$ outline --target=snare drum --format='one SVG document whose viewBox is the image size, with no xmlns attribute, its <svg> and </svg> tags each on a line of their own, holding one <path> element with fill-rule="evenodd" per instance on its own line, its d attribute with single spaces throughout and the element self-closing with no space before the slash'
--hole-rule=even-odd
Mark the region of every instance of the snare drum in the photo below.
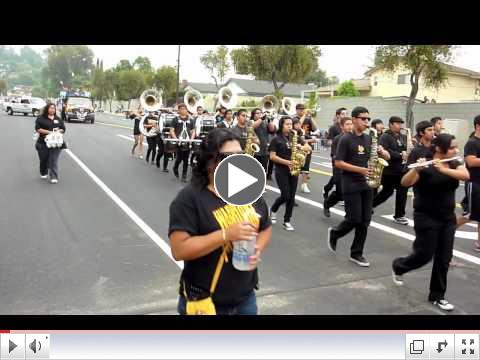
<svg viewBox="0 0 480 360">
<path fill-rule="evenodd" d="M 178 147 L 178 141 L 164 141 L 164 148 L 166 153 L 174 153 L 177 151 Z"/>
</svg>

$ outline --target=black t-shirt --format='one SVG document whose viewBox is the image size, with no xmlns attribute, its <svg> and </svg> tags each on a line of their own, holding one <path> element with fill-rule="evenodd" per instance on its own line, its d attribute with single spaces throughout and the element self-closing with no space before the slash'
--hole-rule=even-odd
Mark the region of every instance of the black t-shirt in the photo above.
<svg viewBox="0 0 480 360">
<path fill-rule="evenodd" d="M 180 191 L 170 206 L 169 235 L 174 231 L 184 231 L 193 236 L 202 236 L 221 229 L 220 225 L 216 219 L 214 211 L 223 208 L 227 215 L 237 208 L 227 204 L 207 188 L 202 189 L 189 184 Z M 232 264 L 232 255 L 230 251 L 228 262 L 224 263 L 213 298 L 214 303 L 218 305 L 229 305 L 241 303 L 258 284 L 258 276 L 257 269 L 250 271 L 237 271 Z M 185 261 L 181 277 L 188 283 L 208 293 L 218 261 L 223 249 L 220 247 L 206 255 L 193 260 Z M 258 231 L 260 232 L 271 226 L 267 205 L 262 197 L 252 205 L 256 212 L 261 216 Z"/>
<path fill-rule="evenodd" d="M 401 163 L 403 163 L 401 152 L 406 151 L 407 147 L 406 145 L 407 141 L 406 136 L 402 134 L 398 134 L 388 130 L 384 133 L 383 133 L 377 143 L 390 153 L 389 166 L 384 168 L 384 175 L 400 175 L 405 172 L 405 166 Z"/>
<path fill-rule="evenodd" d="M 338 135 L 342 133 L 341 130 L 340 125 L 337 123 L 331 126 L 330 127 L 328 131 L 328 136 L 327 138 L 332 140 L 333 139 Z"/>
<path fill-rule="evenodd" d="M 259 142 L 260 151 L 255 155 L 259 156 L 263 156 L 267 155 L 268 150 L 269 134 L 269 133 L 266 120 L 262 120 L 262 123 L 256 128 L 254 130 Z"/>
<path fill-rule="evenodd" d="M 465 145 L 464 150 L 464 156 L 474 156 L 478 158 L 480 158 L 480 139 L 475 136 L 472 136 Z M 480 167 L 475 167 L 469 168 L 467 164 L 467 169 L 469 170 L 470 174 L 470 181 L 475 183 L 480 184 Z"/>
<path fill-rule="evenodd" d="M 304 122 L 303 120 L 302 128 L 304 131 L 305 135 L 305 139 L 307 139 L 307 140 L 312 138 L 312 134 L 311 133 L 316 130 L 316 127 L 311 117 L 305 117 Z M 298 115 L 294 115 L 296 116 L 293 116 L 293 120 L 297 120 L 296 119 L 300 120 L 300 118 Z"/>
<path fill-rule="evenodd" d="M 224 120 L 216 125 L 218 126 L 216 127 L 221 128 L 233 128 L 233 119 L 230 124 L 225 120 Z"/>
<path fill-rule="evenodd" d="M 413 187 L 414 193 L 414 202 L 413 207 L 416 212 L 425 213 L 434 218 L 443 221 L 455 220 L 455 192 L 459 185 L 459 181 L 440 173 L 433 165 L 419 171 L 420 178 Z M 462 164 L 457 161 L 453 161 L 449 163 L 450 168 L 455 169 Z"/>
<path fill-rule="evenodd" d="M 407 160 L 407 166 L 413 163 L 416 163 L 418 159 L 422 158 L 431 159 L 432 159 L 434 153 L 434 149 L 432 145 L 428 147 L 419 142 L 413 149 L 409 155 L 409 156 Z"/>
<path fill-rule="evenodd" d="M 291 139 L 287 138 L 282 134 L 277 134 L 270 143 L 268 151 L 271 152 L 275 152 L 277 156 L 283 159 L 291 161 L 291 152 L 292 154 L 291 145 Z M 274 163 L 275 169 L 277 171 L 291 172 L 288 166 L 282 164 Z M 299 137 L 297 137 L 297 143 L 303 146 L 304 141 Z"/>
<path fill-rule="evenodd" d="M 224 120 L 224 117 L 221 115 L 219 114 L 215 116 L 216 122 L 216 124 L 218 124 Z"/>
<path fill-rule="evenodd" d="M 367 168 L 371 149 L 372 139 L 369 135 L 363 134 L 359 136 L 351 133 L 347 133 L 339 139 L 335 159 L 344 161 L 345 162 L 357 166 Z M 353 172 L 342 170 L 342 189 L 344 193 L 351 193 L 364 190 L 369 189 L 365 176 L 361 174 Z"/>
<path fill-rule="evenodd" d="M 333 139 L 331 147 L 332 157 L 332 163 L 333 177 L 336 179 L 340 179 L 340 176 L 342 172 L 341 169 L 335 167 L 335 164 L 336 152 L 340 138 L 344 135 L 343 133 L 338 135 Z"/>
<path fill-rule="evenodd" d="M 47 117 L 41 116 L 36 119 L 35 126 L 35 130 L 43 129 L 51 131 L 55 128 L 63 129 L 65 133 L 66 129 L 64 123 L 62 119 L 55 115 L 53 121 L 51 120 Z M 43 144 L 45 143 L 45 139 L 44 141 L 46 135 L 42 134 L 39 134 L 39 138 L 38 138 L 37 142 Z"/>
<path fill-rule="evenodd" d="M 238 125 L 230 129 L 236 134 L 236 135 L 240 137 L 240 143 L 243 150 L 245 150 L 245 147 L 247 139 L 247 135 L 248 135 L 247 131 L 247 127 L 239 127 Z"/>
<path fill-rule="evenodd" d="M 186 123 L 186 128 L 188 135 L 189 139 L 191 135 L 191 131 L 194 129 L 194 125 L 192 120 L 189 116 L 185 118 L 181 118 L 180 116 L 176 116 L 172 121 L 172 126 L 177 137 L 178 138 L 179 138 L 181 133 L 182 133 L 184 127 L 184 123 Z"/>
</svg>

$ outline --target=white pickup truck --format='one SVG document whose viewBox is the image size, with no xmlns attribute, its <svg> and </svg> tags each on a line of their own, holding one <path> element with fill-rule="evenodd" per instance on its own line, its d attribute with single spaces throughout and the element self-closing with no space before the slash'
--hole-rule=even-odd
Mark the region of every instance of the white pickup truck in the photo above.
<svg viewBox="0 0 480 360">
<path fill-rule="evenodd" d="M 13 115 L 15 113 L 22 113 L 26 116 L 30 114 L 35 117 L 39 116 L 42 109 L 46 104 L 42 99 L 38 98 L 33 98 L 23 97 L 21 98 L 15 99 L 9 102 L 3 103 L 3 110 L 7 112 L 9 115 Z"/>
</svg>

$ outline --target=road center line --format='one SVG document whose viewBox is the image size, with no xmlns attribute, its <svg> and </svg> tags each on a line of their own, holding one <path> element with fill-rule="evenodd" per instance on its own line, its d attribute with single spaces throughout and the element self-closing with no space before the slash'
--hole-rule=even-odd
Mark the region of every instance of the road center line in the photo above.
<svg viewBox="0 0 480 360">
<path fill-rule="evenodd" d="M 66 152 L 87 174 L 124 212 L 132 221 L 138 225 L 143 232 L 160 247 L 171 260 L 181 269 L 183 269 L 183 261 L 176 261 L 171 254 L 171 250 L 169 244 L 164 240 L 148 225 L 121 199 L 102 181 L 68 148 Z"/>
</svg>

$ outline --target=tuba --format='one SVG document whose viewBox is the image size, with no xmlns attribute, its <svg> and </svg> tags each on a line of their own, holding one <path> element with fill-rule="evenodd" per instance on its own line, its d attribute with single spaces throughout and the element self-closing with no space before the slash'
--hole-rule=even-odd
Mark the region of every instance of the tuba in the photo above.
<svg viewBox="0 0 480 360">
<path fill-rule="evenodd" d="M 184 103 L 186 104 L 187 108 L 188 111 L 193 114 L 196 114 L 197 108 L 199 106 L 203 106 L 203 97 L 199 91 L 193 89 L 188 91 L 187 91 L 184 96 Z"/>
<path fill-rule="evenodd" d="M 297 176 L 300 174 L 301 170 L 305 163 L 306 157 L 305 151 L 297 149 L 298 133 L 294 130 L 291 131 L 292 136 L 291 151 L 291 157 L 292 167 L 289 173 L 293 176 Z"/>
<path fill-rule="evenodd" d="M 156 117 L 153 113 L 157 111 L 161 108 L 161 103 L 162 99 L 160 94 L 157 90 L 153 89 L 148 89 L 143 92 L 140 97 L 140 103 L 142 107 L 145 111 L 145 114 L 142 118 L 139 124 L 139 129 L 141 133 L 147 137 L 153 137 L 158 135 L 161 131 L 158 120 L 152 119 Z M 148 119 L 148 124 L 154 126 L 147 130 L 144 126 L 144 122 L 147 117 Z"/>
<path fill-rule="evenodd" d="M 370 177 L 367 177 L 367 183 L 369 187 L 373 188 L 377 188 L 381 185 L 382 175 L 384 167 L 388 166 L 388 162 L 378 156 L 378 141 L 377 143 L 378 138 L 376 129 L 372 128 L 369 129 L 372 134 L 372 142 L 370 154 L 370 157 L 368 161 L 368 168 L 372 174 Z"/>
<path fill-rule="evenodd" d="M 295 109 L 295 105 L 294 100 L 288 97 L 284 97 L 282 100 L 281 105 L 281 110 L 286 114 L 291 116 L 295 115 L 296 111 Z"/>
<path fill-rule="evenodd" d="M 247 127 L 247 138 L 245 148 L 245 154 L 254 157 L 254 155 L 260 151 L 260 149 L 259 145 L 253 142 L 253 139 L 255 135 L 254 132 L 253 126 L 252 125 Z M 253 121 L 254 120 L 250 121 L 253 122 Z"/>
<path fill-rule="evenodd" d="M 225 86 L 220 89 L 217 95 L 217 100 L 220 105 L 227 109 L 230 109 L 236 106 L 237 102 L 237 95 L 233 93 L 233 92 L 229 87 Z"/>
<path fill-rule="evenodd" d="M 265 112 L 269 112 L 270 114 L 277 113 L 279 108 L 279 102 L 277 98 L 273 95 L 266 95 L 261 99 L 260 106 L 262 108 L 262 112 L 265 113 Z"/>
</svg>

